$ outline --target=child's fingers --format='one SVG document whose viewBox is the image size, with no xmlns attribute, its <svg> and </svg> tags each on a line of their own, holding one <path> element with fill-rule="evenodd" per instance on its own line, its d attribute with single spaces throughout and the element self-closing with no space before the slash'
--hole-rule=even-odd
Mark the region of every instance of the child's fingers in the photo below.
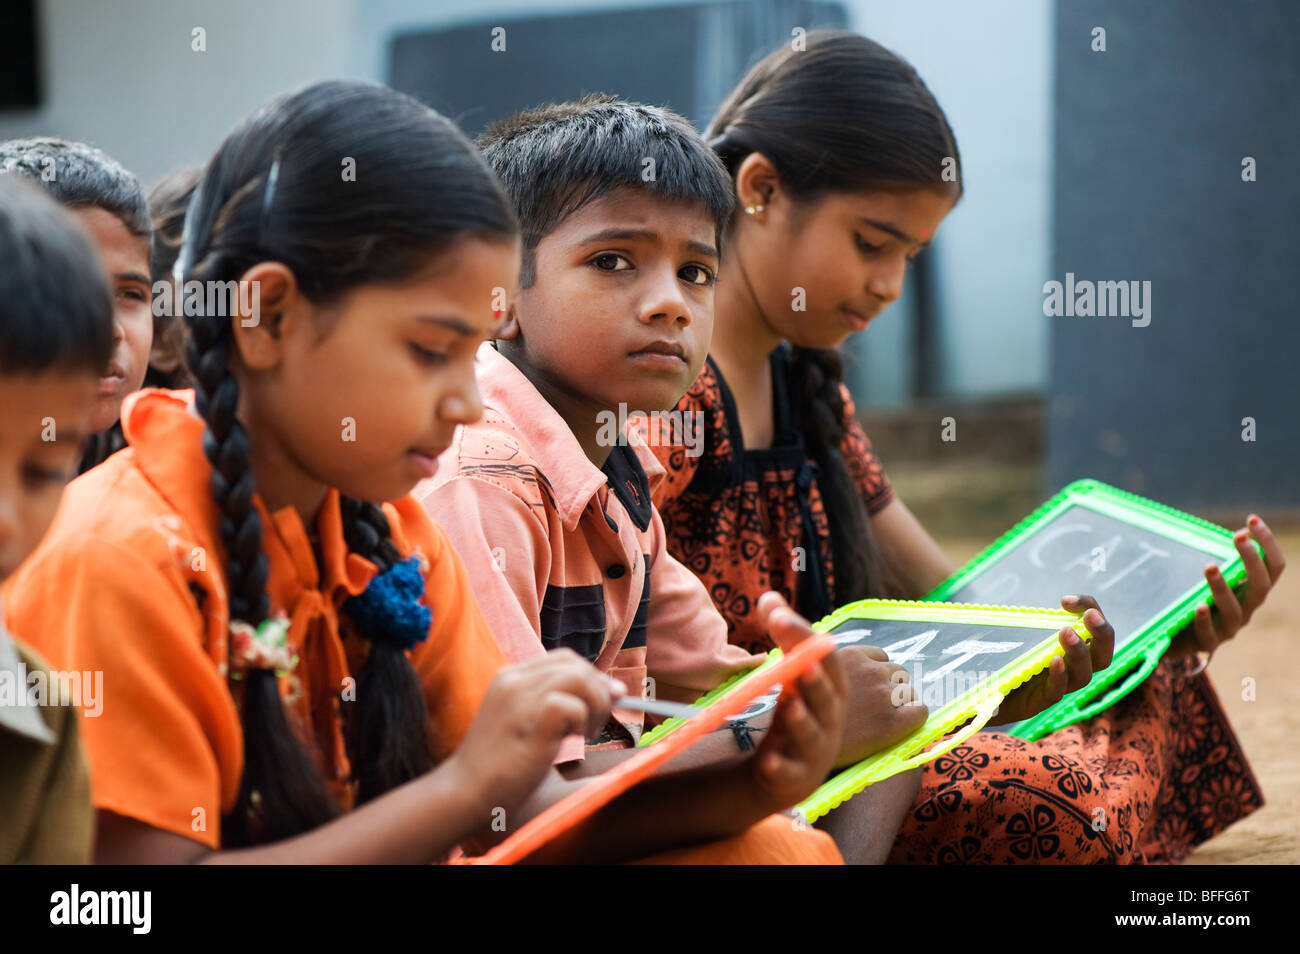
<svg viewBox="0 0 1300 954">
<path fill-rule="evenodd" d="M 836 724 L 842 717 L 840 713 L 844 698 L 844 693 L 838 689 L 826 669 L 820 664 L 812 667 L 797 680 L 800 696 L 813 717 L 819 724 L 827 726 Z"/>
<path fill-rule="evenodd" d="M 1215 607 L 1219 610 L 1220 622 L 1219 628 L 1223 642 L 1232 637 L 1243 623 L 1243 609 L 1216 565 L 1212 564 L 1206 567 L 1205 575 L 1213 596 Z"/>
<path fill-rule="evenodd" d="M 1064 691 L 1074 691 L 1087 685 L 1091 680 L 1093 667 L 1088 645 L 1072 627 L 1063 627 L 1058 634 L 1058 638 L 1065 651 L 1063 661 L 1066 677 Z"/>
<path fill-rule="evenodd" d="M 777 746 L 783 750 L 793 753 L 815 752 L 822 737 L 822 728 L 804 700 L 798 695 L 792 695 L 780 705 L 780 715 L 785 737 L 793 745 Z"/>
<path fill-rule="evenodd" d="M 1098 609 L 1090 609 L 1083 614 L 1083 621 L 1092 637 L 1088 644 L 1093 673 L 1106 669 L 1113 660 L 1115 633 L 1112 625 Z"/>
<path fill-rule="evenodd" d="M 1066 595 L 1061 598 L 1061 604 L 1066 611 L 1076 615 L 1080 615 L 1089 608 L 1099 608 L 1099 607 L 1094 597 L 1087 595 Z"/>
<path fill-rule="evenodd" d="M 1063 657 L 1053 657 L 1046 672 L 1040 679 L 1037 688 L 1039 697 L 1037 701 L 1029 700 L 1033 703 L 1029 711 L 1035 714 L 1046 709 L 1062 699 L 1067 691 L 1068 681 L 1067 667 Z"/>
<path fill-rule="evenodd" d="M 850 680 L 847 667 L 841 653 L 833 652 L 821 660 L 819 664 L 830 680 L 835 690 L 841 698 L 847 700 L 850 688 Z"/>
<path fill-rule="evenodd" d="M 1259 515 L 1251 514 L 1247 522 L 1250 533 L 1263 549 L 1271 580 L 1275 582 L 1287 565 L 1279 545 L 1271 530 Z"/>
<path fill-rule="evenodd" d="M 755 606 L 760 624 L 766 628 L 773 612 L 781 608 L 791 609 L 789 604 L 779 592 L 769 590 L 761 594 Z"/>
<path fill-rule="evenodd" d="M 1196 608 L 1193 620 L 1193 629 L 1196 645 L 1199 650 L 1205 652 L 1212 652 L 1220 641 L 1213 622 L 1209 606 L 1201 605 Z"/>
<path fill-rule="evenodd" d="M 1092 637 L 1088 644 L 1092 672 L 1099 671 L 1109 666 L 1113 658 L 1115 635 L 1114 628 L 1104 616 L 1096 599 L 1089 595 L 1068 595 L 1061 598 L 1062 605 L 1067 611 L 1083 617 L 1083 621 Z"/>
<path fill-rule="evenodd" d="M 1272 585 L 1272 579 L 1262 557 L 1252 542 L 1248 530 L 1240 529 L 1234 535 L 1234 542 L 1243 559 L 1247 583 L 1243 608 L 1243 621 L 1248 620 L 1255 610 L 1264 600 Z"/>
<path fill-rule="evenodd" d="M 591 665 L 588 661 L 570 650 L 558 650 L 543 657 L 525 672 L 534 691 L 544 695 L 555 692 L 567 693 L 583 702 L 588 723 L 585 729 L 578 729 L 585 735 L 591 735 L 600 730 L 607 720 L 612 704 L 614 681 Z"/>
<path fill-rule="evenodd" d="M 784 788 L 797 782 L 800 777 L 800 766 L 798 761 L 787 757 L 773 747 L 769 747 L 758 755 L 758 766 L 766 781 L 774 787 Z"/>
<path fill-rule="evenodd" d="M 814 632 L 810 623 L 794 611 L 780 594 L 773 591 L 767 591 L 759 598 L 758 607 L 765 628 L 775 643 L 785 651 L 789 651 Z"/>
<path fill-rule="evenodd" d="M 577 697 L 564 691 L 551 691 L 544 694 L 540 701 L 540 709 L 536 724 L 543 737 L 558 742 L 569 735 L 578 734 L 586 736 L 590 734 L 591 715 L 586 705 Z"/>
<path fill-rule="evenodd" d="M 784 651 L 789 652 L 803 640 L 814 634 L 811 625 L 791 609 L 785 607 L 774 610 L 770 616 L 767 631 L 775 643 Z"/>
</svg>

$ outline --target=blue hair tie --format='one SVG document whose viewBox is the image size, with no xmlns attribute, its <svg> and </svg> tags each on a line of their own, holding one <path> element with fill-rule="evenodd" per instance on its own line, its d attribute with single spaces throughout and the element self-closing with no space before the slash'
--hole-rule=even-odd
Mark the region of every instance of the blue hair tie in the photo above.
<svg viewBox="0 0 1300 954">
<path fill-rule="evenodd" d="M 432 620 L 432 610 L 418 602 L 424 593 L 425 585 L 418 557 L 412 556 L 373 578 L 364 592 L 345 601 L 342 606 L 370 642 L 387 642 L 407 652 L 427 638 Z"/>
</svg>

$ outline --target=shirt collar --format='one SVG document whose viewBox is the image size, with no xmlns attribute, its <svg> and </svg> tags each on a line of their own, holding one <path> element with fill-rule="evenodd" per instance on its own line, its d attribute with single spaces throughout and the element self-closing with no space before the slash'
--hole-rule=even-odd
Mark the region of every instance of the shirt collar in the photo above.
<svg viewBox="0 0 1300 954">
<path fill-rule="evenodd" d="M 46 724 L 38 706 L 27 704 L 27 667 L 19 653 L 15 644 L 3 625 L 3 615 L 0 611 L 0 679 L 12 681 L 13 705 L 0 703 L 0 728 L 45 745 L 51 745 L 58 741 L 56 736 Z"/>
<path fill-rule="evenodd" d="M 649 527 L 652 515 L 651 490 L 647 476 L 633 446 L 621 443 L 612 450 L 603 469 L 610 487 L 621 502 L 640 531 L 645 532 Z M 630 436 L 636 432 L 629 430 Z"/>
<path fill-rule="evenodd" d="M 220 517 L 210 491 L 211 467 L 201 447 L 205 424 L 194 412 L 194 390 L 147 389 L 135 392 L 124 401 L 122 414 L 123 430 L 141 473 L 214 553 L 224 553 L 217 532 Z M 363 592 L 378 568 L 357 554 L 349 553 L 343 532 L 338 491 L 330 488 L 315 519 L 322 564 L 319 568 L 307 531 L 295 509 L 289 506 L 270 514 L 257 494 L 252 498 L 263 520 L 263 545 L 272 561 L 272 579 L 267 582 L 275 596 L 280 566 L 289 565 L 296 588 L 319 588 L 330 594 L 338 588 L 353 596 Z"/>
<path fill-rule="evenodd" d="M 588 505 L 607 481 L 607 474 L 591 462 L 567 423 L 517 367 L 487 341 L 478 350 L 478 382 L 486 407 L 499 412 L 522 432 L 538 470 L 550 480 L 559 516 L 567 531 L 574 531 Z"/>
</svg>

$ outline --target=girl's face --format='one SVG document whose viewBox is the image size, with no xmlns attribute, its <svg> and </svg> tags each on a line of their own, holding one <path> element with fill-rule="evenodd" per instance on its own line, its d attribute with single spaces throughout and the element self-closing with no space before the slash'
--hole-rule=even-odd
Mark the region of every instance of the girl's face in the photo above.
<svg viewBox="0 0 1300 954">
<path fill-rule="evenodd" d="M 517 242 L 469 238 L 436 257 L 422 274 L 398 285 L 371 284 L 357 287 L 324 309 L 295 294 L 281 312 L 268 319 L 267 291 L 262 292 L 260 326 L 244 330 L 237 321 L 235 333 L 244 367 L 239 370 L 244 410 L 256 418 L 255 442 L 269 436 L 276 448 L 274 480 L 287 470 L 353 497 L 374 502 L 397 500 L 434 472 L 436 458 L 451 444 L 457 425 L 476 422 L 483 410 L 475 379 L 475 349 L 489 336 L 517 281 L 519 258 Z"/>
<path fill-rule="evenodd" d="M 839 347 L 850 335 L 865 329 L 869 322 L 900 295 L 910 261 L 933 240 L 937 228 L 956 202 L 957 196 L 926 188 L 864 193 L 834 193 L 814 202 L 794 202 L 782 193 L 753 216 L 739 212 L 738 236 L 743 264 L 763 315 L 777 335 L 799 346 L 826 349 Z"/>
<path fill-rule="evenodd" d="M 123 399 L 141 387 L 147 370 L 153 334 L 153 323 L 150 273 L 149 242 L 147 237 L 134 235 L 116 215 L 96 206 L 73 209 L 94 240 L 108 275 L 114 303 L 114 353 L 99 382 L 91 423 L 92 431 L 101 431 L 111 426 L 118 420 Z"/>
</svg>

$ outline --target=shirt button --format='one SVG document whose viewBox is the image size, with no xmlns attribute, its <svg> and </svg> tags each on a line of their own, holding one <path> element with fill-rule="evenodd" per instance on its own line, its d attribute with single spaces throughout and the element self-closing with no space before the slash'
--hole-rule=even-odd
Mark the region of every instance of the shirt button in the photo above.
<svg viewBox="0 0 1300 954">
<path fill-rule="evenodd" d="M 607 574 L 610 578 L 615 579 L 621 578 L 626 573 L 626 568 L 620 564 L 614 564 L 607 568 Z"/>
<path fill-rule="evenodd" d="M 605 517 L 607 524 L 613 531 L 617 532 L 618 528 L 618 525 L 614 519 L 607 514 Z"/>
</svg>

